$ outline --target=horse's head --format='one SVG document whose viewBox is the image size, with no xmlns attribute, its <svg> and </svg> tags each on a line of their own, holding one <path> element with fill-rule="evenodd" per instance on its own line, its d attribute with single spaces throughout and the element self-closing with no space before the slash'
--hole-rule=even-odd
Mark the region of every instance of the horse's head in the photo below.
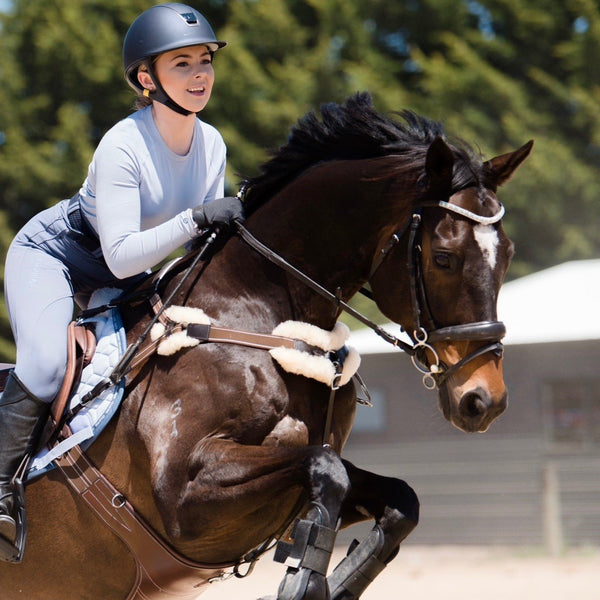
<svg viewBox="0 0 600 600">
<path fill-rule="evenodd" d="M 497 320 L 496 305 L 498 294 L 513 253 L 513 245 L 502 228 L 501 220 L 504 210 L 494 191 L 509 178 L 531 151 L 532 141 L 515 151 L 475 165 L 469 161 L 466 177 L 464 162 L 442 138 L 436 138 L 427 151 L 423 196 L 416 200 L 411 216 L 392 240 L 381 239 L 381 252 L 370 281 L 376 302 L 384 314 L 401 325 L 412 338 L 416 352 L 413 358 L 417 367 L 425 372 L 424 383 L 429 387 L 438 387 L 440 407 L 445 417 L 458 428 L 467 432 L 484 431 L 507 407 L 507 391 L 503 380 L 501 339 L 504 334 L 504 325 Z"/>
<path fill-rule="evenodd" d="M 425 384 L 439 389 L 440 405 L 447 419 L 462 430 L 483 432 L 505 408 L 507 395 L 503 379 L 501 343 L 505 326 L 497 321 L 496 302 L 513 250 L 500 222 L 504 211 L 494 192 L 507 181 L 531 151 L 532 141 L 515 151 L 484 162 L 463 142 L 447 143 L 442 125 L 409 112 L 400 113 L 405 122 L 399 122 L 374 111 L 369 94 L 358 94 L 340 106 L 331 104 L 321 108 L 322 120 L 312 113 L 300 120 L 286 143 L 263 168 L 263 174 L 247 182 L 246 207 L 252 215 L 248 221 L 259 236 L 327 288 L 340 290 L 340 300 L 350 299 L 367 279 L 380 310 L 412 337 L 412 345 L 406 345 L 418 367 L 425 371 Z M 326 328 L 335 314 L 329 301 L 301 282 L 293 291 L 294 314 Z"/>
</svg>

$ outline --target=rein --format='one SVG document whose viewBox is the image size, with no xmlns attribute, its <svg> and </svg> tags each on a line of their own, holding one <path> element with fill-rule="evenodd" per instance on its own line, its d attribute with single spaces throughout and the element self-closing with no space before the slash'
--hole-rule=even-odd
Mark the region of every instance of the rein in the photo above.
<svg viewBox="0 0 600 600">
<path fill-rule="evenodd" d="M 398 347 L 411 356 L 414 367 L 423 374 L 423 385 L 429 390 L 440 386 L 453 374 L 465 365 L 481 355 L 491 352 L 501 355 L 502 349 L 501 339 L 506 333 L 504 322 L 490 320 L 437 328 L 428 307 L 427 298 L 420 262 L 419 232 L 422 220 L 421 213 L 424 207 L 440 207 L 460 215 L 478 224 L 491 225 L 500 221 L 506 212 L 502 204 L 496 214 L 489 217 L 482 216 L 446 201 L 437 201 L 423 204 L 417 208 L 399 231 L 393 234 L 381 251 L 370 272 L 368 282 L 408 231 L 408 251 L 407 266 L 410 280 L 411 302 L 413 318 L 413 333 L 407 332 L 413 344 L 408 343 L 392 335 L 323 287 L 254 237 L 242 224 L 236 223 L 237 233 L 244 243 L 268 260 L 294 276 L 318 294 L 361 322 L 394 347 Z M 448 342 L 457 340 L 490 342 L 471 353 L 450 367 L 444 364 L 431 344 L 439 341 Z M 429 331 L 423 326 L 421 317 L 424 309 L 433 328 Z M 364 288 L 360 292 L 373 300 L 372 293 Z M 427 361 L 427 350 L 432 356 L 433 360 Z"/>
<path fill-rule="evenodd" d="M 159 298 L 153 305 L 155 314 L 146 327 L 135 342 L 129 345 L 124 354 L 109 376 L 97 383 L 95 387 L 83 396 L 81 403 L 83 405 L 91 401 L 112 385 L 117 385 L 132 368 L 132 363 L 139 352 L 141 346 L 146 339 L 152 328 L 162 317 L 163 313 L 171 304 L 176 295 L 199 263 L 208 259 L 211 247 L 218 237 L 219 229 L 213 229 L 207 237 L 204 244 L 192 261 L 179 282 L 163 303 Z M 89 311 L 85 311 L 79 317 L 79 322 L 86 316 L 118 306 L 118 303 L 110 303 Z M 145 360 L 147 353 L 142 351 L 142 360 Z M 138 355 L 138 363 L 140 358 Z"/>
<path fill-rule="evenodd" d="M 412 355 L 413 346 L 392 335 L 343 301 L 336 295 L 330 292 L 262 243 L 255 238 L 244 226 L 236 223 L 237 232 L 240 237 L 247 245 L 267 259 L 281 268 L 291 274 L 304 283 L 311 289 L 337 306 L 370 328 L 387 342 L 395 346 L 398 346 L 408 353 Z"/>
</svg>

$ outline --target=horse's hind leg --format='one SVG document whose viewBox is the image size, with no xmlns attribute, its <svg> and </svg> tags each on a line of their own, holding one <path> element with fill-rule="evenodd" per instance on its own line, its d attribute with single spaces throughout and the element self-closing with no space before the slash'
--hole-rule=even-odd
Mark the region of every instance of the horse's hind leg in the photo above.
<svg viewBox="0 0 600 600">
<path fill-rule="evenodd" d="M 357 600 L 373 580 L 397 554 L 400 544 L 418 524 L 419 502 L 413 490 L 402 480 L 380 476 L 357 468 L 350 463 L 344 461 L 351 483 L 351 490 L 344 503 L 341 514 L 342 528 L 372 517 L 375 521 L 375 526 L 367 537 L 359 543 L 355 541 L 350 547 L 346 556 L 328 578 L 332 600 Z"/>
</svg>

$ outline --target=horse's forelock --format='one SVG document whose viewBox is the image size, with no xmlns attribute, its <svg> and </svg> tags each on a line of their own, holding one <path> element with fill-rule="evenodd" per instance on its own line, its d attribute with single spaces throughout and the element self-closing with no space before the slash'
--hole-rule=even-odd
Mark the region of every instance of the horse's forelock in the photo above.
<svg viewBox="0 0 600 600">
<path fill-rule="evenodd" d="M 483 169 L 483 163 L 480 157 L 477 156 L 470 147 L 463 143 L 463 146 L 453 146 L 453 151 L 455 158 L 455 162 L 453 172 L 452 188 L 451 193 L 453 193 L 472 186 L 482 188 L 484 176 Z"/>
</svg>

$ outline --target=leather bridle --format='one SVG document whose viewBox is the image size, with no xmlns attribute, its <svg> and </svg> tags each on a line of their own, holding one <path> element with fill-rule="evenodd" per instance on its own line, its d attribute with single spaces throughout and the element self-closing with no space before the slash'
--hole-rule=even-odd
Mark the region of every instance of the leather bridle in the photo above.
<svg viewBox="0 0 600 600">
<path fill-rule="evenodd" d="M 489 225 L 499 222 L 504 214 L 504 207 L 500 204 L 500 210 L 494 215 L 487 218 L 445 201 L 437 201 L 420 205 L 397 233 L 393 234 L 378 256 L 369 275 L 369 282 L 391 252 L 408 232 L 408 251 L 407 264 L 410 282 L 413 331 L 408 333 L 412 344 L 390 334 L 340 299 L 339 295 L 333 294 L 260 242 L 241 224 L 236 224 L 237 233 L 243 241 L 262 256 L 294 276 L 320 295 L 370 328 L 387 342 L 409 354 L 416 369 L 423 373 L 423 384 L 428 389 L 439 387 L 453 374 L 466 364 L 486 353 L 493 352 L 502 356 L 502 340 L 506 332 L 504 322 L 489 320 L 437 328 L 429 309 L 421 265 L 419 238 L 422 209 L 428 207 L 440 207 L 460 215 L 478 224 Z M 455 364 L 448 366 L 441 361 L 432 344 L 436 342 L 448 342 L 453 341 L 472 341 L 487 342 Z M 422 323 L 423 312 L 427 314 L 427 319 L 432 326 L 428 331 Z M 373 299 L 372 292 L 363 288 L 360 292 Z"/>
<path fill-rule="evenodd" d="M 492 351 L 501 357 L 503 345 L 500 340 L 506 335 L 505 323 L 495 320 L 478 321 L 454 326 L 436 327 L 435 320 L 430 310 L 421 265 L 421 249 L 419 236 L 422 222 L 422 209 L 428 207 L 439 207 L 458 214 L 478 224 L 491 225 L 499 222 L 505 214 L 504 206 L 500 203 L 500 208 L 496 214 L 488 217 L 483 216 L 446 201 L 437 201 L 422 204 L 416 209 L 400 231 L 392 235 L 390 239 L 381 252 L 369 275 L 369 282 L 387 257 L 408 231 L 407 266 L 409 276 L 412 314 L 412 331 L 406 331 L 413 343 L 412 349 L 409 353 L 416 369 L 423 373 L 423 385 L 429 389 L 441 386 L 449 377 L 465 365 L 481 355 Z M 451 342 L 454 341 L 470 341 L 487 342 L 450 367 L 442 362 L 432 344 L 436 342 Z M 423 315 L 431 326 L 428 330 L 422 323 Z M 366 295 L 372 298 L 372 294 L 368 290 Z M 427 351 L 432 358 L 427 360 Z"/>
</svg>

